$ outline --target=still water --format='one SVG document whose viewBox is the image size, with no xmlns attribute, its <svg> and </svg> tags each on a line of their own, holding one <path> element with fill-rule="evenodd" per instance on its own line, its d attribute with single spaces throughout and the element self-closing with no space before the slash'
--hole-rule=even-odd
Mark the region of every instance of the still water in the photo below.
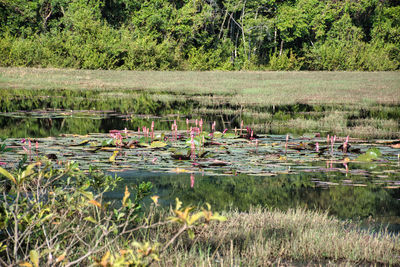
<svg viewBox="0 0 400 267">
<path fill-rule="evenodd" d="M 217 176 L 197 174 L 182 174 L 158 173 L 143 171 L 130 171 L 118 173 L 124 179 L 124 183 L 119 186 L 115 191 L 106 195 L 107 199 L 119 200 L 123 197 L 124 187 L 147 181 L 152 181 L 154 194 L 160 196 L 160 203 L 165 206 L 173 205 L 176 196 L 186 204 L 199 205 L 206 203 L 210 203 L 216 211 L 235 209 L 246 212 L 251 206 L 256 206 L 273 209 L 285 210 L 296 207 L 325 211 L 342 219 L 362 220 L 370 224 L 380 224 L 389 225 L 389 231 L 400 231 L 400 189 L 390 189 L 372 184 L 366 185 L 355 185 L 352 181 L 352 177 L 341 172 L 325 173 L 301 173 L 293 175 L 283 174 L 273 177 L 267 177 L 246 175 L 228 176 Z M 333 184 L 328 181 L 331 176 L 343 182 Z"/>
<path fill-rule="evenodd" d="M 122 198 L 125 185 L 129 186 L 145 181 L 150 181 L 154 184 L 153 193 L 160 196 L 160 203 L 166 206 L 171 205 L 177 197 L 186 204 L 199 205 L 208 202 L 217 210 L 237 209 L 243 211 L 247 210 L 252 206 L 285 210 L 289 208 L 300 207 L 325 211 L 340 218 L 366 221 L 370 224 L 378 223 L 389 224 L 389 230 L 398 231 L 400 228 L 400 189 L 399 164 L 396 160 L 396 150 L 380 147 L 387 157 L 378 164 L 361 164 L 351 163 L 345 164 L 335 161 L 333 165 L 325 167 L 325 161 L 301 163 L 300 159 L 292 164 L 292 173 L 286 162 L 265 162 L 258 159 L 262 156 L 265 161 L 265 155 L 283 154 L 282 148 L 275 150 L 260 150 L 254 153 L 254 148 L 247 150 L 226 148 L 227 153 L 220 159 L 235 158 L 230 153 L 236 151 L 242 157 L 252 157 L 252 170 L 244 171 L 245 162 L 231 172 L 205 171 L 193 170 L 188 173 L 175 173 L 168 170 L 174 166 L 183 163 L 165 158 L 161 167 L 143 167 L 149 165 L 142 155 L 151 158 L 164 151 L 142 152 L 141 161 L 123 162 L 131 167 L 122 171 L 114 166 L 110 169 L 108 164 L 103 164 L 104 169 L 120 175 L 124 180 L 115 191 L 107 194 L 107 198 L 117 200 Z M 110 111 L 37 110 L 28 112 L 22 111 L 4 112 L 0 114 L 0 137 L 7 138 L 6 143 L 11 146 L 16 143 L 18 138 L 38 138 L 71 134 L 107 133 L 115 129 L 127 129 L 133 131 L 145 125 L 149 126 L 153 120 L 158 131 L 169 131 L 174 120 L 182 130 L 186 127 L 186 118 L 193 119 L 196 115 L 171 114 L 160 116 L 140 115 Z M 204 118 L 210 122 L 217 121 L 216 130 L 239 128 L 241 118 L 237 116 L 223 117 L 215 114 Z M 284 137 L 265 137 L 259 141 L 269 145 L 275 142 L 282 144 L 284 141 Z M 307 155 L 291 151 L 288 155 L 294 158 Z M 53 147 L 58 145 L 66 147 L 64 140 L 47 145 Z M 92 156 L 83 155 L 80 159 L 84 165 Z M 127 158 L 138 156 L 128 152 Z M 10 156 L 8 163 L 18 160 Z M 210 130 L 210 124 L 205 124 L 205 129 Z M 0 154 L 0 161 L 7 156 Z M 79 157 L 78 153 L 71 158 Z M 301 142 L 300 139 L 292 142 Z M 46 147 L 45 140 L 42 145 Z"/>
</svg>

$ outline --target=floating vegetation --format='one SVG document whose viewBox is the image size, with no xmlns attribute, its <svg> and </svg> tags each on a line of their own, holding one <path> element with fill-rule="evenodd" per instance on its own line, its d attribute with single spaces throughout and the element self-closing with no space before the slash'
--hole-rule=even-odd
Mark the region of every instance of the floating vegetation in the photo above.
<svg viewBox="0 0 400 267">
<path fill-rule="evenodd" d="M 389 187 L 398 186 L 398 179 L 400 171 L 398 157 L 400 151 L 397 147 L 400 140 L 380 140 L 368 141 L 356 138 L 313 135 L 294 136 L 284 135 L 268 135 L 256 134 L 248 127 L 220 132 L 215 130 L 215 124 L 211 124 L 211 132 L 203 131 L 203 122 L 199 120 L 188 120 L 184 129 L 179 130 L 175 120 L 172 124 L 170 131 L 156 131 L 153 122 L 150 127 L 139 127 L 137 131 L 127 130 L 112 130 L 108 133 L 93 133 L 85 135 L 65 134 L 55 137 L 27 139 L 23 142 L 19 139 L 6 139 L 7 150 L 2 153 L 2 162 L 10 167 L 16 164 L 23 155 L 28 155 L 30 160 L 36 156 L 57 155 L 55 160 L 62 161 L 73 160 L 81 163 L 83 167 L 91 165 L 108 170 L 120 172 L 131 170 L 147 170 L 157 172 L 176 172 L 176 167 L 189 172 L 210 175 L 231 175 L 246 174 L 254 176 L 273 176 L 284 173 L 291 174 L 302 172 L 328 172 L 332 171 L 361 176 L 367 182 L 376 175 L 370 175 L 373 170 L 380 169 L 388 171 L 385 181 Z"/>
<path fill-rule="evenodd" d="M 243 210 L 259 205 L 284 209 L 297 206 L 324 209 L 341 218 L 368 218 L 372 216 L 378 222 L 390 222 L 393 230 L 400 225 L 400 201 L 400 173 L 399 148 L 400 140 L 367 140 L 345 136 L 322 136 L 318 133 L 299 136 L 289 135 L 271 135 L 259 134 L 242 123 L 240 128 L 218 131 L 214 122 L 209 124 L 202 120 L 188 120 L 183 121 L 169 120 L 163 123 L 169 124 L 169 130 L 156 130 L 158 123 L 152 122 L 135 130 L 111 130 L 107 133 L 92 133 L 83 135 L 71 134 L 61 134 L 57 137 L 35 138 L 10 138 L 3 141 L 0 161 L 4 168 L 13 169 L 23 157 L 28 163 L 38 157 L 46 156 L 55 162 L 75 161 L 86 171 L 92 166 L 123 177 L 125 181 L 107 198 L 121 198 L 126 184 L 152 181 L 161 198 L 160 203 L 168 206 L 176 196 L 192 204 L 210 202 L 217 210 L 225 210 L 233 207 Z"/>
</svg>

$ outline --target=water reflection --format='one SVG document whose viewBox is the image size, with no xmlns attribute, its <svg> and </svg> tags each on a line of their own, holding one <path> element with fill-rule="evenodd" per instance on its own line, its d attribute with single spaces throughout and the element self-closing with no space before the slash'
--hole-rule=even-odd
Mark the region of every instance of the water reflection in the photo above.
<svg viewBox="0 0 400 267">
<path fill-rule="evenodd" d="M 111 130 L 120 129 L 136 130 L 147 125 L 147 128 L 154 121 L 156 130 L 169 131 L 171 128 L 171 123 L 175 120 L 179 129 L 186 129 L 186 118 L 200 118 L 200 115 L 187 115 L 171 114 L 163 116 L 130 114 L 124 114 L 112 112 L 78 111 L 71 111 L 67 112 L 63 111 L 49 112 L 38 111 L 34 112 L 22 112 L 0 113 L 0 137 L 5 138 L 36 138 L 53 136 L 57 136 L 61 134 L 78 134 L 82 135 L 92 133 L 107 133 Z M 227 127 L 231 129 L 240 125 L 235 121 L 229 123 L 224 121 L 218 116 L 207 116 L 207 120 L 211 123 L 216 121 L 216 129 L 221 131 Z M 203 129 L 208 130 L 212 127 L 207 124 Z"/>
<path fill-rule="evenodd" d="M 308 209 L 327 210 L 331 214 L 343 219 L 372 219 L 378 222 L 390 223 L 394 226 L 400 224 L 400 189 L 391 189 L 374 184 L 359 186 L 350 186 L 345 183 L 340 183 L 335 186 L 323 187 L 319 186 L 317 181 L 330 180 L 326 173 L 302 173 L 290 175 L 281 174 L 275 177 L 259 177 L 246 175 L 230 176 L 203 176 L 199 174 L 166 174 L 138 171 L 129 171 L 118 174 L 124 178 L 124 182 L 115 192 L 108 194 L 109 198 L 121 199 L 125 185 L 134 184 L 143 181 L 150 181 L 155 185 L 154 194 L 160 195 L 160 203 L 168 206 L 173 203 L 176 197 L 188 204 L 200 205 L 208 202 L 217 210 L 224 210 L 232 208 L 242 211 L 248 210 L 250 206 L 259 206 L 284 210 L 295 207 L 303 207 Z M 341 172 L 328 175 L 333 175 L 339 180 L 352 179 Z"/>
</svg>

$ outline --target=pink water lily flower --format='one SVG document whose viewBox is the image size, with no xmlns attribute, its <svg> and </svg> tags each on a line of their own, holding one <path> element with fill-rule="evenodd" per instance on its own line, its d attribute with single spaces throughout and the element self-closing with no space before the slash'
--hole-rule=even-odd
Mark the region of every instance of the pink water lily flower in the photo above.
<svg viewBox="0 0 400 267">
<path fill-rule="evenodd" d="M 194 187 L 195 177 L 193 173 L 192 173 L 190 177 L 191 182 L 190 187 L 193 188 Z"/>
</svg>

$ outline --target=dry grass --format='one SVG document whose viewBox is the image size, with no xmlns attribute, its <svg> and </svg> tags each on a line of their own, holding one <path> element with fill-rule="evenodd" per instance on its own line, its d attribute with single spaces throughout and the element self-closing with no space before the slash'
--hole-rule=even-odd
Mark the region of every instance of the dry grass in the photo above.
<svg viewBox="0 0 400 267">
<path fill-rule="evenodd" d="M 262 266 L 275 265 L 294 266 L 310 264 L 335 265 L 347 266 L 376 264 L 395 265 L 400 264 L 400 239 L 398 235 L 392 235 L 384 231 L 374 232 L 370 230 L 360 230 L 357 226 L 330 217 L 325 213 L 314 212 L 298 209 L 285 212 L 253 209 L 246 213 L 238 212 L 227 212 L 228 221 L 223 223 L 211 225 L 203 231 L 198 233 L 195 240 L 183 239 L 178 242 L 173 249 L 169 250 L 157 265 L 164 266 Z"/>
<path fill-rule="evenodd" d="M 224 102 L 268 105 L 274 105 L 299 103 L 338 103 L 368 105 L 373 103 L 394 104 L 400 104 L 400 76 L 398 72 L 220 72 L 216 71 L 210 72 L 162 72 L 148 71 L 144 72 L 130 71 L 79 70 L 59 69 L 16 68 L 0 68 L 0 88 L 40 89 L 121 89 L 142 90 L 150 92 L 164 91 L 169 93 L 190 95 L 209 94 L 224 96 Z"/>
</svg>

